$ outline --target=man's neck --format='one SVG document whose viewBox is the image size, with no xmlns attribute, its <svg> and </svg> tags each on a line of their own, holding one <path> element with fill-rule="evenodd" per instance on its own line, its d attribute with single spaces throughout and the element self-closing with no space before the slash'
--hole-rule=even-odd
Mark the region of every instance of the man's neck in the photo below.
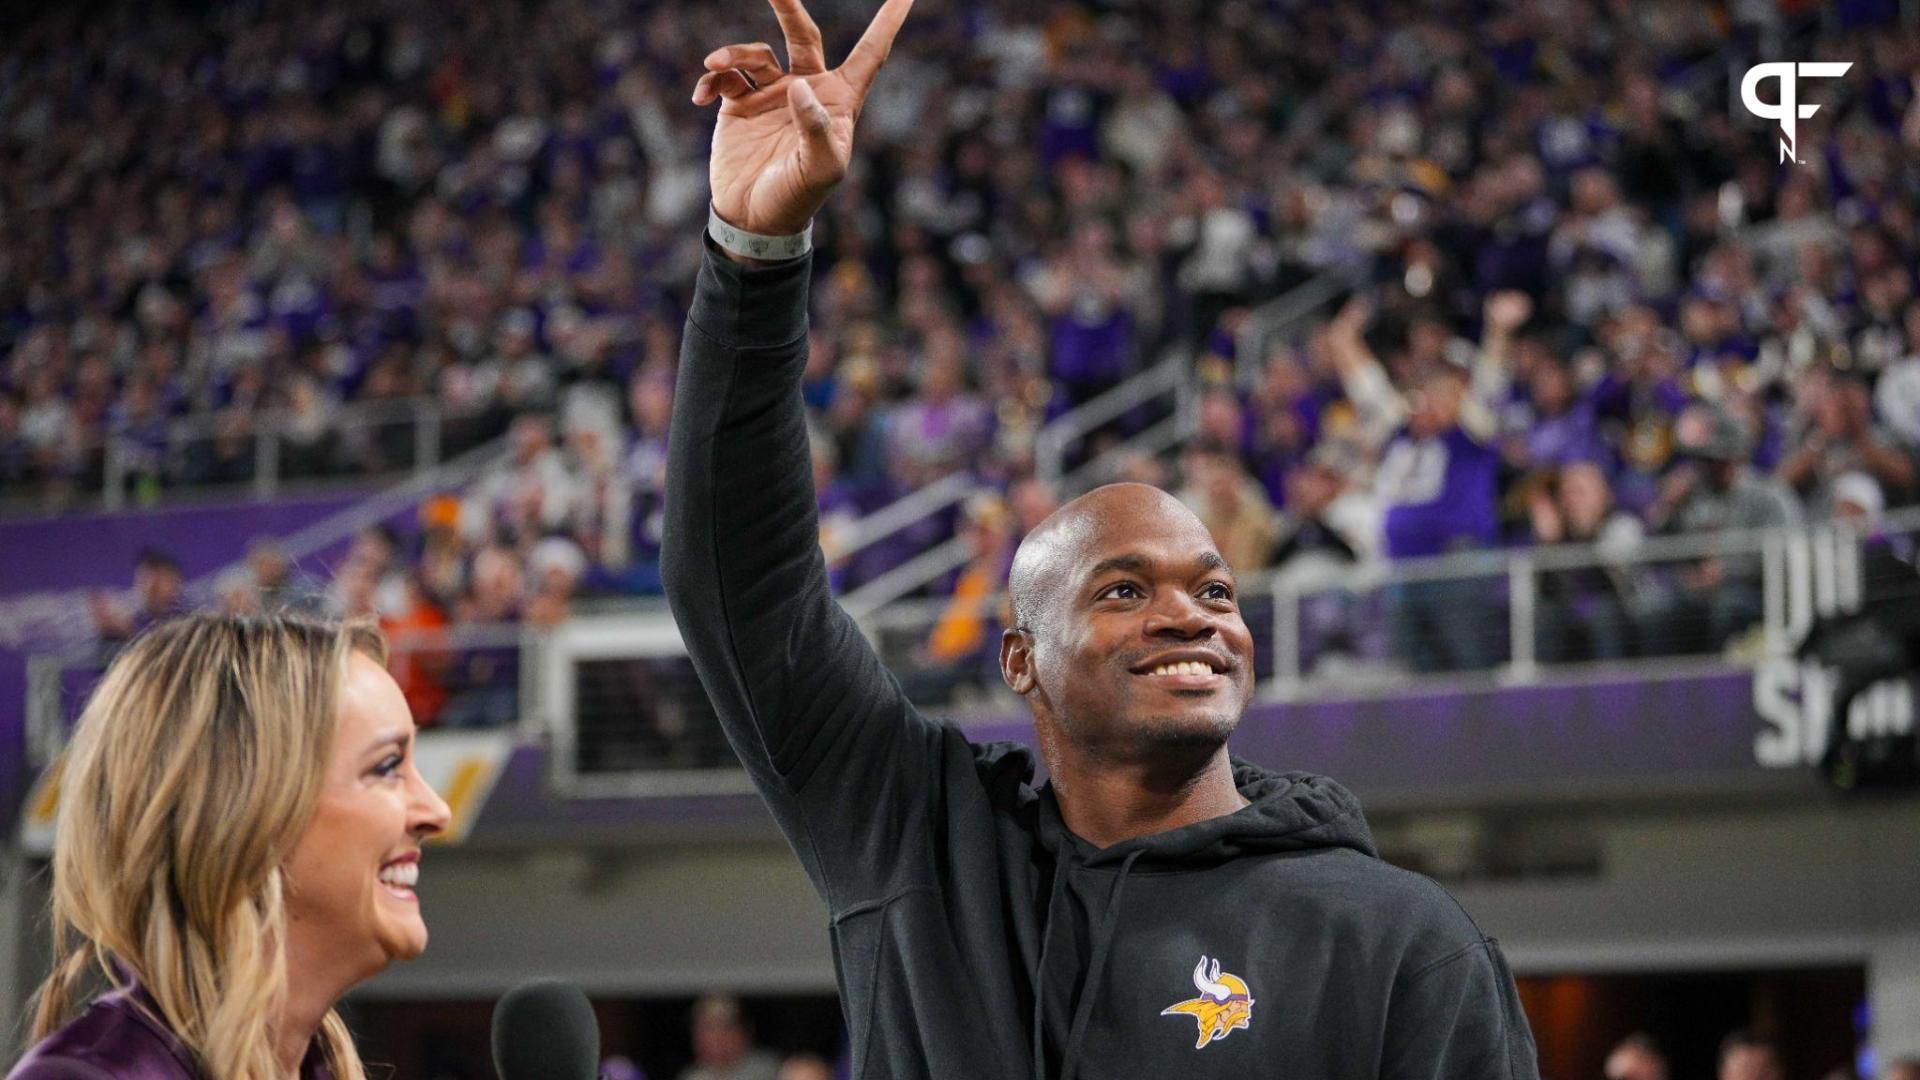
<svg viewBox="0 0 1920 1080">
<path fill-rule="evenodd" d="M 1197 763 L 1180 760 L 1178 754 L 1153 762 L 1119 762 L 1091 759 L 1076 752 L 1048 755 L 1051 780 L 1066 828 L 1096 847 L 1102 849 L 1133 838 L 1164 832 L 1236 812 L 1250 804 L 1234 784 L 1228 753 L 1224 745 Z"/>
</svg>

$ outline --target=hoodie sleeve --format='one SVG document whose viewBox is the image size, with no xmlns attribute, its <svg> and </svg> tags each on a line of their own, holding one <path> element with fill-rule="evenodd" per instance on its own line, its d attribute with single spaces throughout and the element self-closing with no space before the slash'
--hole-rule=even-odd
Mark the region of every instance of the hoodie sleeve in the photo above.
<svg viewBox="0 0 1920 1080">
<path fill-rule="evenodd" d="M 807 289 L 811 258 L 748 269 L 708 248 L 685 329 L 670 435 L 662 567 L 667 596 L 691 658 L 726 734 L 831 909 L 859 899 L 902 865 L 916 826 L 927 823 L 941 728 L 919 716 L 851 619 L 830 596 L 822 553 L 800 383 L 807 353 Z"/>
<path fill-rule="evenodd" d="M 1537 1051 L 1509 969 L 1496 941 L 1484 938 L 1400 977 L 1395 986 L 1389 1008 L 1387 1037 L 1380 1075 L 1383 1080 L 1538 1080 Z"/>
</svg>

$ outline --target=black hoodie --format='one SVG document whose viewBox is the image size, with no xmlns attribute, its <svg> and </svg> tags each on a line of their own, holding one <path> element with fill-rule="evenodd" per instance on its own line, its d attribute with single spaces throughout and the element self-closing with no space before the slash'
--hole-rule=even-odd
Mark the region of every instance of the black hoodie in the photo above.
<svg viewBox="0 0 1920 1080">
<path fill-rule="evenodd" d="M 821 552 L 800 384 L 806 353 L 807 259 L 749 270 L 708 252 L 686 328 L 671 433 L 663 580 L 691 657 L 729 737 L 829 909 L 837 974 L 860 1079 L 1047 1080 L 1130 1078 L 1536 1078 L 1534 1046 L 1501 953 L 1437 884 L 1379 861 L 1355 798 L 1330 780 L 1234 763 L 1236 784 L 1252 804 L 1233 814 L 1097 850 L 1065 829 L 1049 786 L 1036 789 L 1033 754 L 1018 744 L 971 745 L 957 728 L 922 717 L 829 593 Z"/>
</svg>

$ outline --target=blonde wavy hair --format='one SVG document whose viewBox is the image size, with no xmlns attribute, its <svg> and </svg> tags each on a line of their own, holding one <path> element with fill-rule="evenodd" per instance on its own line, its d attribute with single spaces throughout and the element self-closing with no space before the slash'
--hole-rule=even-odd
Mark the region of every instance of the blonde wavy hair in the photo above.
<svg viewBox="0 0 1920 1080">
<path fill-rule="evenodd" d="M 341 684 L 353 651 L 385 663 L 386 643 L 371 622 L 335 622 L 290 615 L 240 617 L 200 614 L 158 624 L 117 656 L 84 710 L 64 759 L 52 871 L 52 971 L 38 991 L 33 1027 L 36 1042 L 67 1021 L 95 972 L 117 987 L 131 974 L 151 996 L 166 1026 L 194 1053 L 209 1080 L 283 1080 L 270 1029 L 287 995 L 284 864 L 312 816 L 333 746 Z M 338 1012 L 329 1011 L 317 1036 L 337 1080 L 364 1080 L 366 1073 Z"/>
</svg>

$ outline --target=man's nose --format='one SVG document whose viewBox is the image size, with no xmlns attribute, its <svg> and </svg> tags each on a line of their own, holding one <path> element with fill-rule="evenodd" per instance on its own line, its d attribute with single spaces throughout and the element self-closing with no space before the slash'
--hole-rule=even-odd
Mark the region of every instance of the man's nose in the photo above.
<svg viewBox="0 0 1920 1080">
<path fill-rule="evenodd" d="M 1210 615 L 1196 599 L 1180 589 L 1168 589 L 1157 594 L 1147 613 L 1145 632 L 1150 635 L 1177 636 L 1183 638 L 1208 637 L 1214 630 Z"/>
</svg>

